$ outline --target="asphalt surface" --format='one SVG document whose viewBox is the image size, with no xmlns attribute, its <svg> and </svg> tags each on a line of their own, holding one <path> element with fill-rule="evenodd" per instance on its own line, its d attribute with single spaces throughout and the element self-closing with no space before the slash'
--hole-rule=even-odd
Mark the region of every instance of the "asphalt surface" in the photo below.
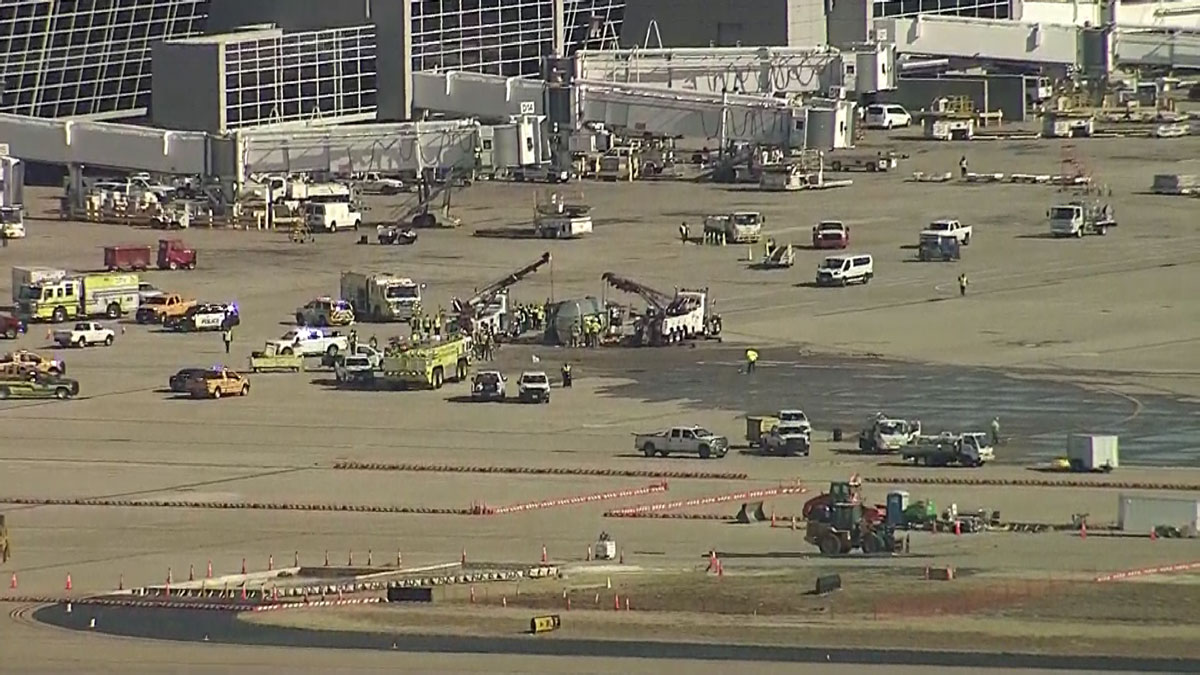
<svg viewBox="0 0 1200 675">
<path fill-rule="evenodd" d="M 801 356 L 796 349 L 762 349 L 755 374 L 743 374 L 742 350 L 711 343 L 696 346 L 650 350 L 621 350 L 620 356 L 596 352 L 591 366 L 609 376 L 631 381 L 602 390 L 604 395 L 651 401 L 682 401 L 699 411 L 718 408 L 768 414 L 781 409 L 803 408 L 818 429 L 842 428 L 851 447 L 858 429 L 876 412 L 921 421 L 926 434 L 947 430 L 987 430 L 992 417 L 998 414 L 1006 444 L 996 452 L 999 463 L 1026 463 L 1064 456 L 1068 433 L 1110 433 L 1120 435 L 1121 464 L 1157 466 L 1200 466 L 1200 417 L 1195 404 L 1168 395 L 1128 395 L 1061 381 L 1012 376 L 992 369 L 898 362 L 879 359 Z"/>
<path fill-rule="evenodd" d="M 1151 659 L 1112 657 L 1094 657 L 943 651 L 924 651 L 765 646 L 671 642 L 610 641 L 524 635 L 509 637 L 399 636 L 339 631 L 315 631 L 243 623 L 233 613 L 88 606 L 67 613 L 65 605 L 53 605 L 36 610 L 32 616 L 40 622 L 74 630 L 87 631 L 90 620 L 95 618 L 97 632 L 119 636 L 225 644 L 336 649 L 384 650 L 418 653 L 515 654 L 541 656 L 589 656 L 676 660 L 783 662 L 948 667 L 1004 667 L 1016 669 L 1036 668 L 1081 671 L 1200 672 L 1200 659 Z"/>
</svg>

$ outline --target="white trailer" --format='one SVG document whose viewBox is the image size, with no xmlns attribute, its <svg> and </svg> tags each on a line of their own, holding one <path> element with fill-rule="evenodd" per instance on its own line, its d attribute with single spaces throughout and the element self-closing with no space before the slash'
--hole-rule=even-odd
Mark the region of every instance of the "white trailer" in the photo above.
<svg viewBox="0 0 1200 675">
<path fill-rule="evenodd" d="M 1119 496 L 1118 513 L 1118 529 L 1128 532 L 1145 535 L 1162 527 L 1177 529 L 1186 536 L 1195 537 L 1200 523 L 1200 499 L 1192 498 L 1172 498 L 1144 495 L 1127 495 L 1123 494 Z"/>
<path fill-rule="evenodd" d="M 1072 434 L 1068 437 L 1067 450 L 1068 461 L 1072 470 L 1077 471 L 1107 471 L 1119 466 L 1118 436 L 1112 435 L 1078 434 Z"/>
</svg>

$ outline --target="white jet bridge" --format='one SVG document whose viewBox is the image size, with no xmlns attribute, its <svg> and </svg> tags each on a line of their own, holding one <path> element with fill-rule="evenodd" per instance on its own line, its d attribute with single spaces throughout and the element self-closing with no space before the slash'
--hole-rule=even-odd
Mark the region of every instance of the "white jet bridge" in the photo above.
<svg viewBox="0 0 1200 675">
<path fill-rule="evenodd" d="M 1183 69 L 1200 69 L 1200 30 L 1182 28 L 1117 26 L 1105 28 L 1026 22 L 1003 19 L 987 19 L 947 16 L 920 15 L 908 18 L 877 19 L 873 22 L 876 40 L 894 42 L 897 53 L 963 60 L 967 62 L 1019 63 L 1061 67 L 1107 74 L 1115 68 L 1144 66 Z"/>
</svg>

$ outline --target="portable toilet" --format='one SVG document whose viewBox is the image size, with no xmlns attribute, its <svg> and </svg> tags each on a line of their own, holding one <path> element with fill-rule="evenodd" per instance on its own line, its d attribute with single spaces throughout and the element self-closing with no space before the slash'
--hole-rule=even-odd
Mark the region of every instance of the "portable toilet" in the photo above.
<svg viewBox="0 0 1200 675">
<path fill-rule="evenodd" d="M 902 525 L 905 521 L 905 512 L 909 505 L 910 494 L 906 491 L 900 490 L 895 490 L 888 493 L 886 499 L 886 523 L 893 528 Z"/>
</svg>

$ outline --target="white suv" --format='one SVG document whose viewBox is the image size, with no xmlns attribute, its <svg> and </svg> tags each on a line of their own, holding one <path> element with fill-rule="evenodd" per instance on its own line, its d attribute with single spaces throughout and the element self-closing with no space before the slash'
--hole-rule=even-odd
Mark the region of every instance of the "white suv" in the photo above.
<svg viewBox="0 0 1200 675">
<path fill-rule="evenodd" d="M 912 118 L 909 112 L 902 106 L 895 104 L 872 104 L 866 107 L 865 122 L 867 128 L 884 129 L 890 129 L 898 127 L 907 127 L 911 125 Z"/>
</svg>

